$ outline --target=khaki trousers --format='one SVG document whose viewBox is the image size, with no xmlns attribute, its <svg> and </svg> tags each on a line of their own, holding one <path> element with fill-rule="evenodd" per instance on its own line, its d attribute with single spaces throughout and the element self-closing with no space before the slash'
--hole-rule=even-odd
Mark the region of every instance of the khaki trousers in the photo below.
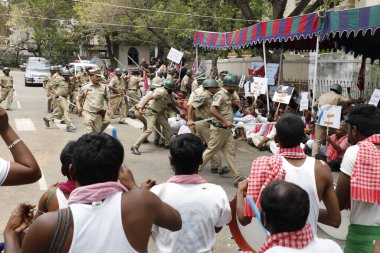
<svg viewBox="0 0 380 253">
<path fill-rule="evenodd" d="M 170 126 L 168 122 L 168 120 L 164 114 L 164 112 L 160 113 L 152 113 L 154 112 L 148 110 L 145 114 L 147 122 L 147 129 L 140 136 L 136 142 L 133 146 L 138 148 L 148 137 L 154 130 L 154 125 L 158 124 L 162 126 L 162 132 L 160 132 L 164 135 L 165 139 L 165 145 L 169 145 L 171 134 L 170 130 Z"/>
<path fill-rule="evenodd" d="M 312 150 L 312 154 L 313 158 L 316 154 L 318 154 L 320 150 L 320 146 L 326 142 L 327 127 L 316 125 L 315 126 L 315 139 Z"/>
<path fill-rule="evenodd" d="M 207 164 L 211 157 L 215 156 L 219 150 L 223 150 L 224 157 L 227 162 L 230 169 L 233 174 L 233 180 L 237 179 L 240 175 L 240 173 L 236 166 L 235 149 L 235 144 L 233 138 L 232 133 L 230 129 L 219 128 L 212 126 L 210 128 L 210 140 L 207 148 L 203 154 L 203 164 L 201 168 L 203 168 L 205 164 Z"/>
<path fill-rule="evenodd" d="M 102 132 L 106 129 L 110 122 L 109 116 L 106 114 L 104 118 L 99 114 L 86 111 L 83 111 L 82 116 L 83 114 L 84 119 L 85 133 L 98 132 Z"/>
<path fill-rule="evenodd" d="M 196 135 L 198 135 L 207 145 L 208 147 L 210 140 L 210 126 L 211 124 L 207 122 L 203 122 L 205 123 L 196 124 L 195 127 Z M 212 168 L 217 168 L 221 170 L 222 169 L 221 158 L 218 152 L 215 155 L 210 158 L 211 169 Z"/>
<path fill-rule="evenodd" d="M 13 101 L 13 95 L 14 89 L 10 87 L 5 87 L 1 88 L 1 94 L 0 103 L 4 101 L 6 98 L 7 100 L 7 104 L 6 108 L 10 108 Z"/>
<path fill-rule="evenodd" d="M 129 98 L 128 99 L 129 103 L 129 107 L 127 108 L 128 110 L 126 111 L 129 111 L 129 108 L 133 108 L 138 102 L 140 99 L 139 94 L 139 90 L 127 90 L 127 92 L 126 92 L 128 97 L 131 97 Z"/>
<path fill-rule="evenodd" d="M 61 119 L 61 118 L 66 121 L 67 126 L 71 125 L 71 120 L 69 114 L 69 104 L 65 97 L 60 97 L 55 99 L 56 107 L 56 108 L 53 113 L 47 116 L 46 119 L 49 119 L 47 120 L 51 121 L 55 119 Z"/>
<path fill-rule="evenodd" d="M 118 96 L 120 97 L 115 97 L 111 99 L 111 107 L 114 115 L 118 109 L 119 110 L 120 116 L 119 122 L 120 121 L 124 121 L 127 117 L 127 110 L 126 103 L 124 97 L 125 96 Z"/>
</svg>

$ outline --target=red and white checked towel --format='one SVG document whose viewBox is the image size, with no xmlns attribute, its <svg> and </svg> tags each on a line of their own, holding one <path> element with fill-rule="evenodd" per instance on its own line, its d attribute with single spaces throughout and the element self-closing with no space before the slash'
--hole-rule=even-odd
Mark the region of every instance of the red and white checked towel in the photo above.
<svg viewBox="0 0 380 253">
<path fill-rule="evenodd" d="M 380 204 L 380 150 L 374 144 L 380 144 L 380 134 L 376 134 L 368 138 L 363 141 L 358 143 L 359 147 L 359 151 L 355 163 L 353 173 L 350 180 L 351 194 L 351 199 L 357 200 L 369 203 Z"/>
<path fill-rule="evenodd" d="M 271 248 L 275 246 L 279 246 L 291 248 L 301 249 L 305 247 L 311 243 L 314 240 L 314 236 L 312 231 L 311 226 L 308 222 L 303 229 L 293 232 L 285 232 L 279 233 L 269 236 L 268 240 L 263 245 L 258 252 L 258 253 L 262 253 Z"/>
<path fill-rule="evenodd" d="M 270 157 L 259 157 L 253 161 L 248 181 L 247 197 L 251 196 L 260 210 L 260 204 L 259 202 L 261 194 L 266 185 L 275 180 L 278 179 L 284 180 L 286 173 L 282 166 L 282 157 L 293 159 L 302 159 L 306 158 L 306 156 L 301 148 L 299 146 L 292 148 L 280 148 L 279 153 Z M 246 199 L 244 209 L 244 215 L 250 217 L 255 217 L 254 213 Z"/>
</svg>

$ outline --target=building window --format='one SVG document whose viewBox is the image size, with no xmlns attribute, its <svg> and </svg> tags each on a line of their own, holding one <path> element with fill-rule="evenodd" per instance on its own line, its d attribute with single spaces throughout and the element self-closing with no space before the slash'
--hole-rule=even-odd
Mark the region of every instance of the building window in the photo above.
<svg viewBox="0 0 380 253">
<path fill-rule="evenodd" d="M 128 59 L 128 65 L 135 65 L 135 63 L 130 59 L 131 57 L 138 65 L 139 63 L 139 55 L 138 51 L 135 47 L 131 47 L 130 49 L 129 47 L 128 54 L 129 58 Z"/>
</svg>

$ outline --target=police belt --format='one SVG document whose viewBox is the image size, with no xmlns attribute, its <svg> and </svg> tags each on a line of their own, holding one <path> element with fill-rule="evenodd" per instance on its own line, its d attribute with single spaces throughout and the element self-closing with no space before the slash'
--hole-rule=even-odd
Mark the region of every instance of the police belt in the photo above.
<svg viewBox="0 0 380 253">
<path fill-rule="evenodd" d="M 129 90 L 136 91 L 138 89 L 127 89 Z"/>
<path fill-rule="evenodd" d="M 224 129 L 228 129 L 228 127 L 222 124 L 217 123 L 213 122 L 211 124 L 215 127 Z"/>
</svg>

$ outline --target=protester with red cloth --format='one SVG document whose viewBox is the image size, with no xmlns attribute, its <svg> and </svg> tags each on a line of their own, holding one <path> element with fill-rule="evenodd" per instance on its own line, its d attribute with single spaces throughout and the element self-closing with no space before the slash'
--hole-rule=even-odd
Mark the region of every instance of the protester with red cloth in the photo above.
<svg viewBox="0 0 380 253">
<path fill-rule="evenodd" d="M 299 116 L 292 114 L 283 114 L 276 125 L 277 134 L 275 138 L 280 147 L 278 154 L 270 157 L 260 157 L 254 160 L 248 180 L 240 184 L 237 193 L 237 213 L 240 223 L 244 225 L 249 224 L 254 214 L 248 203 L 244 203 L 244 194 L 253 198 L 255 202 L 258 202 L 265 186 L 272 181 L 279 179 L 294 183 L 308 192 L 310 201 L 310 210 L 308 221 L 311 225 L 314 235 L 316 235 L 317 229 L 317 221 L 331 226 L 338 227 L 341 221 L 337 197 L 334 191 L 332 174 L 327 164 L 311 157 L 306 156 L 300 146 L 301 141 L 304 139 L 304 124 Z M 321 199 L 324 203 L 327 210 L 320 210 L 318 205 Z"/>
<path fill-rule="evenodd" d="M 68 207 L 68 199 L 70 194 L 76 187 L 75 181 L 71 180 L 69 169 L 72 162 L 72 153 L 75 145 L 75 141 L 69 141 L 65 146 L 61 152 L 60 156 L 61 166 L 61 171 L 62 175 L 67 177 L 66 181 L 55 184 L 48 189 L 41 197 L 39 201 L 38 208 L 39 211 L 37 212 L 36 216 L 40 216 L 42 214 L 46 212 L 56 211 L 56 210 Z"/>
<path fill-rule="evenodd" d="M 326 153 L 327 161 L 332 171 L 340 171 L 340 166 L 345 152 L 350 145 L 348 141 L 348 136 L 347 134 L 349 129 L 349 125 L 346 122 L 342 121 L 340 125 L 340 127 L 336 132 L 335 134 L 326 137 L 327 145 L 328 143 Z"/>
<path fill-rule="evenodd" d="M 23 230 L 28 226 L 33 217 L 31 213 L 32 205 L 24 204 L 19 205 L 13 213 L 7 224 L 4 234 L 6 252 L 15 253 L 23 252 L 38 253 L 52 252 L 73 253 L 96 252 L 128 253 L 147 252 L 147 247 L 151 233 L 151 228 L 153 224 L 160 226 L 172 231 L 180 230 L 182 224 L 180 214 L 174 209 L 162 201 L 154 194 L 147 190 L 136 187 L 133 183 L 128 189 L 121 184 L 117 182 L 118 178 L 128 176 L 128 170 L 123 166 L 124 154 L 123 146 L 119 141 L 104 133 L 90 133 L 79 138 L 76 142 L 73 152 L 72 166 L 70 168 L 70 176 L 78 186 L 69 196 L 69 208 L 47 213 L 35 220 L 28 230 L 23 240 L 21 240 Z"/>
<path fill-rule="evenodd" d="M 308 193 L 300 187 L 294 184 L 280 180 L 276 180 L 268 184 L 263 191 L 260 200 L 260 204 L 262 208 L 261 214 L 264 227 L 269 228 L 270 235 L 267 240 L 257 253 L 277 253 L 281 252 L 292 253 L 341 253 L 342 251 L 338 244 L 331 240 L 327 239 L 320 239 L 314 236 L 310 225 L 307 221 L 310 208 L 310 203 Z"/>
<path fill-rule="evenodd" d="M 202 178 L 198 173 L 198 166 L 202 164 L 203 144 L 202 140 L 197 136 L 193 134 L 183 134 L 174 138 L 170 144 L 170 162 L 175 174 L 165 183 L 155 186 L 151 190 L 155 194 L 178 211 L 181 215 L 182 221 L 182 229 L 175 232 L 154 225 L 152 229 L 152 233 L 156 243 L 157 253 L 166 253 L 203 252 L 211 253 L 216 240 L 216 235 L 223 227 L 231 221 L 231 211 L 228 199 L 225 191 L 221 186 L 209 183 Z"/>
<path fill-rule="evenodd" d="M 350 126 L 348 136 L 349 142 L 353 145 L 347 149 L 341 164 L 341 170 L 337 184 L 336 191 L 339 201 L 339 205 L 341 210 L 349 206 L 351 207 L 350 218 L 350 224 L 344 251 L 346 253 L 372 253 L 374 242 L 380 239 L 380 110 L 372 105 L 357 105 L 350 109 L 347 122 Z"/>
</svg>

